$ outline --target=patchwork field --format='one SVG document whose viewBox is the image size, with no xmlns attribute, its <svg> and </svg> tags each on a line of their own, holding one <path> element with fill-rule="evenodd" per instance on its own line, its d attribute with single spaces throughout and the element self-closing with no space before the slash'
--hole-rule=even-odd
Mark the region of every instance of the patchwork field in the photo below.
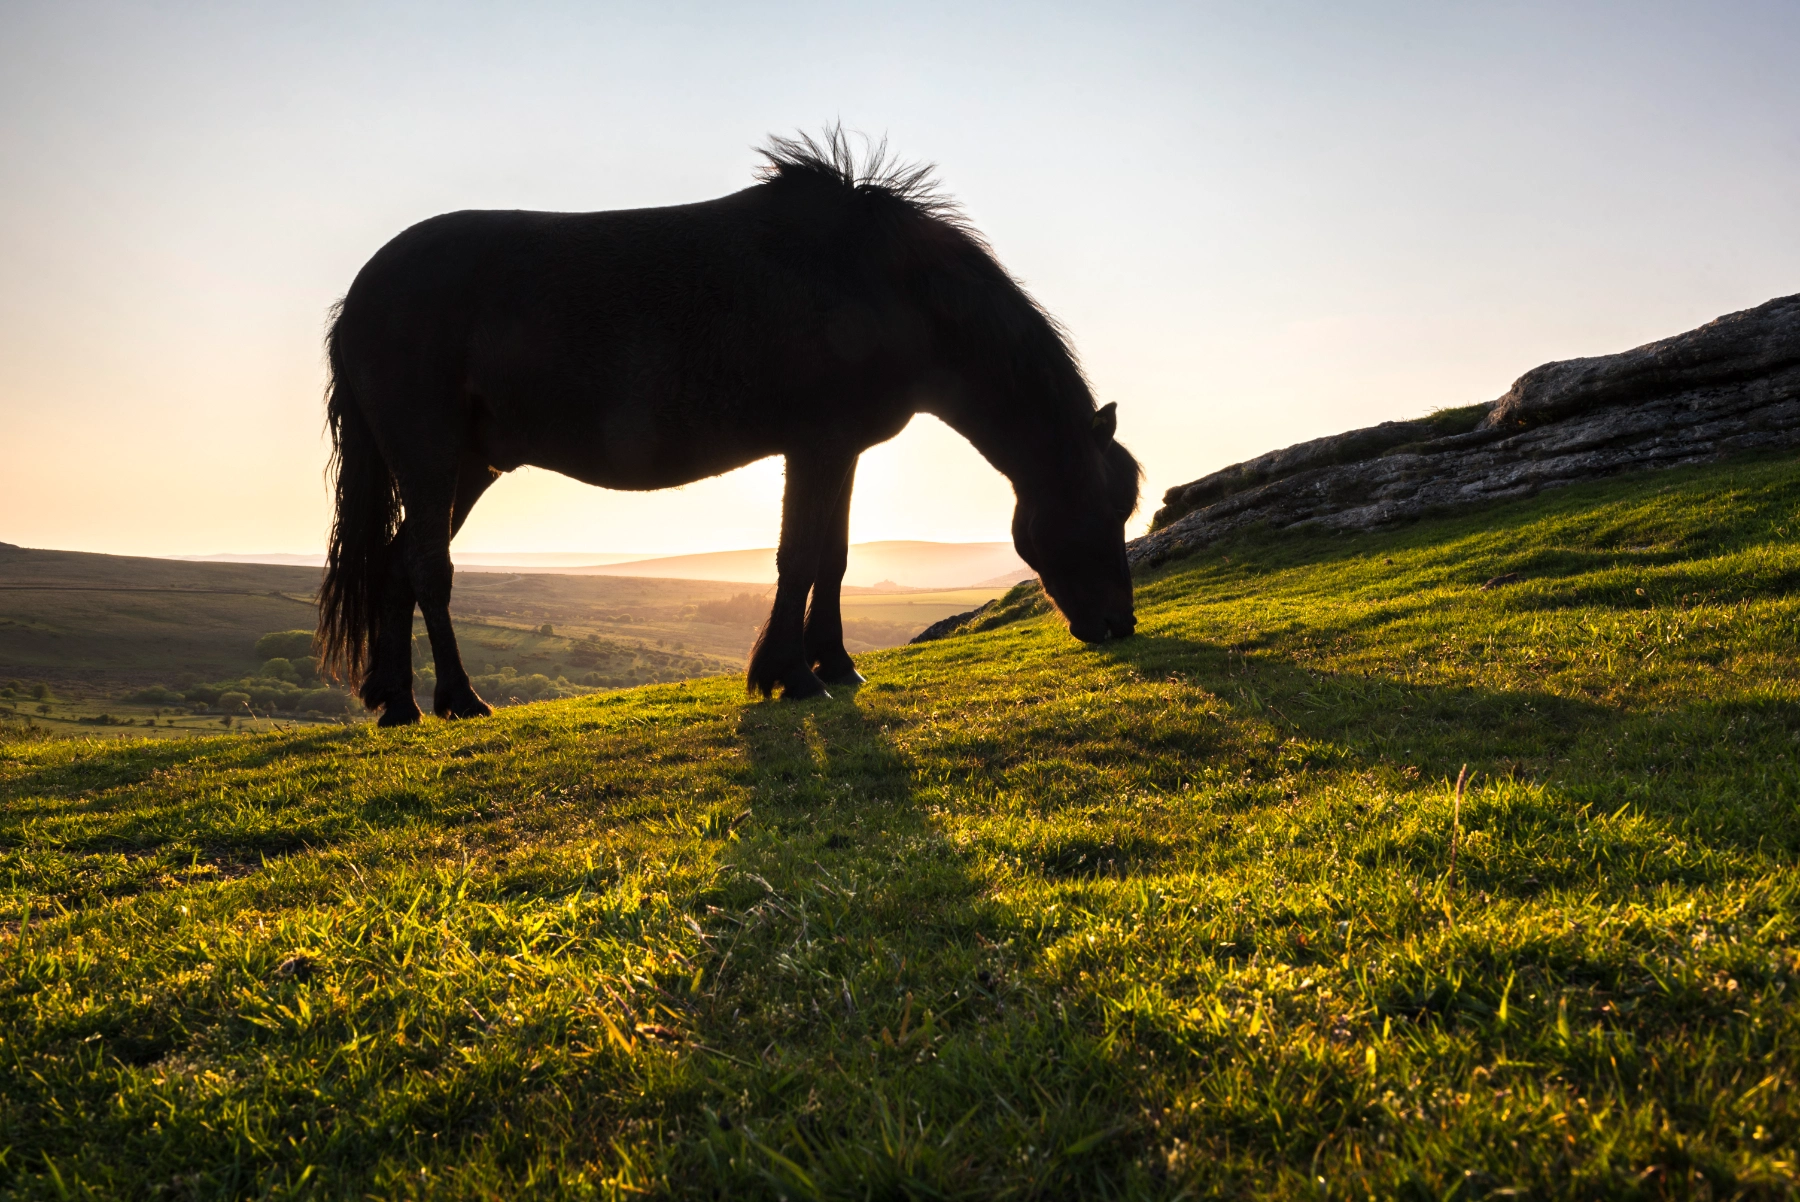
<svg viewBox="0 0 1800 1202">
<path fill-rule="evenodd" d="M 0 746 L 0 1195 L 12 1197 L 1174 1197 L 1385 1198 L 1790 1197 L 1800 1186 L 1800 813 L 1800 544 L 1800 464 L 1764 461 L 1624 479 L 1371 537 L 1250 535 L 1142 577 L 1137 638 L 1086 649 L 1052 615 L 859 659 L 869 684 L 828 701 L 752 703 L 732 677 L 513 707 L 480 722 L 236 734 L 172 742 L 14 736 Z"/>
</svg>

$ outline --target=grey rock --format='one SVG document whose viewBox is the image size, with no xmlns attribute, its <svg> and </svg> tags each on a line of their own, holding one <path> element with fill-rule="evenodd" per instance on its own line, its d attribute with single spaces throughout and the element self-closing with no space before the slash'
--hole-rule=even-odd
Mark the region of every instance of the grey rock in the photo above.
<svg viewBox="0 0 1800 1202">
<path fill-rule="evenodd" d="M 1724 317 L 1681 335 L 1618 354 L 1546 364 L 1525 374 L 1497 401 L 1310 441 L 1257 457 L 1168 491 L 1149 534 L 1127 545 L 1133 566 L 1158 563 L 1194 551 L 1248 524 L 1360 532 L 1444 508 L 1525 497 L 1542 490 L 1625 472 L 1705 463 L 1738 453 L 1800 446 L 1800 294 Z"/>
<path fill-rule="evenodd" d="M 1484 424 L 1492 428 L 1557 420 L 1570 414 L 1765 378 L 1800 365 L 1800 295 L 1775 299 L 1756 308 L 1727 315 L 1696 329 L 1618 354 L 1545 364 L 1526 373 L 1495 404 Z"/>
</svg>

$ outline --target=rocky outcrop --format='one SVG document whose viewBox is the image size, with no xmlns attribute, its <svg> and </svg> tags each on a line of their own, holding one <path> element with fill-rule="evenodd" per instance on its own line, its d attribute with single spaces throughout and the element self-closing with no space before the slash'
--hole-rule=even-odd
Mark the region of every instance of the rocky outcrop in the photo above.
<svg viewBox="0 0 1800 1202">
<path fill-rule="evenodd" d="M 1618 354 L 1545 364 L 1526 373 L 1496 402 L 1440 412 L 1415 421 L 1391 422 L 1277 450 L 1167 491 L 1150 533 L 1127 546 L 1132 565 L 1152 565 L 1192 551 L 1248 524 L 1362 531 L 1443 508 L 1522 497 L 1549 488 L 1629 471 L 1702 463 L 1740 452 L 1800 446 L 1800 294 L 1720 318 L 1693 331 Z"/>
</svg>

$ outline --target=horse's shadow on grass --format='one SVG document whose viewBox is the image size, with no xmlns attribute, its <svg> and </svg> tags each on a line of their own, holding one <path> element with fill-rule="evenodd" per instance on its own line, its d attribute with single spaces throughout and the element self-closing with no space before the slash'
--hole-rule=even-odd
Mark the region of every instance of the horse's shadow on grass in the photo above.
<svg viewBox="0 0 1800 1202">
<path fill-rule="evenodd" d="M 872 808 L 907 807 L 912 798 L 912 765 L 858 702 L 859 689 L 838 688 L 836 696 L 803 702 L 768 702 L 746 706 L 738 721 L 737 736 L 745 757 L 737 779 L 751 794 L 757 829 L 797 841 L 795 845 L 837 850 L 855 837 L 846 828 L 858 826 Z"/>
<path fill-rule="evenodd" d="M 915 764 L 893 737 L 872 699 L 881 685 L 835 690 L 835 697 L 796 703 L 778 702 L 747 705 L 736 729 L 744 755 L 737 778 L 751 796 L 751 815 L 737 828 L 741 840 L 725 858 L 739 872 L 761 871 L 755 865 L 783 864 L 788 877 L 876 883 L 855 902 L 861 918 L 905 941 L 929 931 L 954 939 L 974 928 L 964 904 L 980 891 L 968 872 L 967 857 L 946 839 L 919 802 Z"/>
<path fill-rule="evenodd" d="M 1104 644 L 1095 652 L 1152 680 L 1176 677 L 1207 690 L 1237 719 L 1269 721 L 1288 739 L 1329 748 L 1350 771 L 1387 770 L 1407 776 L 1450 781 L 1465 763 L 1475 776 L 1545 783 L 1567 796 L 1571 805 L 1613 810 L 1627 803 L 1649 816 L 1703 835 L 1709 841 L 1748 850 L 1777 840 L 1800 851 L 1800 832 L 1778 819 L 1800 800 L 1800 704 L 1780 699 L 1691 699 L 1677 706 L 1612 704 L 1545 690 L 1421 684 L 1382 673 L 1329 672 L 1302 663 L 1281 649 L 1281 634 L 1230 645 L 1154 634 Z"/>
</svg>

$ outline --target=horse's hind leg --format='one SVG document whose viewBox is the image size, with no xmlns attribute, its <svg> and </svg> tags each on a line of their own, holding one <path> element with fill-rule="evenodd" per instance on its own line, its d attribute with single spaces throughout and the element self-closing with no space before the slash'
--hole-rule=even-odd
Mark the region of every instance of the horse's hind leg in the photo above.
<svg viewBox="0 0 1800 1202">
<path fill-rule="evenodd" d="M 415 594 L 406 560 L 412 522 L 404 522 L 387 549 L 387 565 L 367 673 L 358 694 L 368 708 L 382 710 L 378 725 L 386 727 L 416 723 L 422 717 L 413 694 L 412 648 L 411 644 Z"/>
<path fill-rule="evenodd" d="M 855 467 L 854 461 L 844 480 L 839 497 L 826 529 L 805 623 L 804 638 L 807 661 L 826 684 L 856 685 L 863 681 L 844 646 L 841 610 L 841 585 L 847 566 L 850 506 L 854 483 Z"/>
<path fill-rule="evenodd" d="M 438 717 L 454 719 L 491 715 L 492 708 L 476 694 L 462 662 L 449 613 L 453 571 L 448 544 L 476 501 L 496 477 L 486 464 L 466 458 L 458 473 L 454 497 L 430 499 L 419 505 L 409 505 L 408 526 L 412 525 L 412 512 L 426 519 L 414 532 L 408 548 L 408 568 L 433 652 L 437 680 L 433 708 Z"/>
<path fill-rule="evenodd" d="M 791 454 L 787 461 L 781 536 L 777 556 L 778 583 L 775 601 L 769 618 L 753 647 L 747 674 L 749 688 L 767 698 L 779 684 L 785 699 L 801 699 L 824 694 L 825 686 L 812 669 L 805 642 L 806 601 L 819 572 L 820 559 L 837 503 L 855 460 L 853 456 L 812 454 Z"/>
</svg>

